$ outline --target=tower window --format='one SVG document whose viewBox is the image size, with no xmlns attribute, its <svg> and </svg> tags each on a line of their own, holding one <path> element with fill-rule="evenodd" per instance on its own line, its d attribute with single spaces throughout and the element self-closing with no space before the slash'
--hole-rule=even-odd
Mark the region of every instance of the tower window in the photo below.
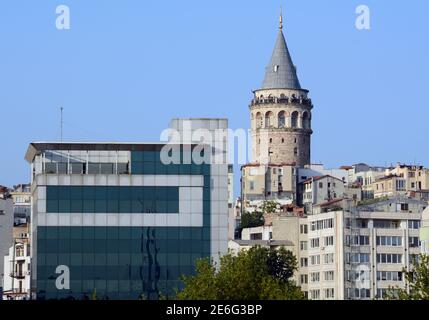
<svg viewBox="0 0 429 320">
<path fill-rule="evenodd" d="M 297 138 L 294 138 L 294 143 L 297 143 Z"/>
<path fill-rule="evenodd" d="M 283 139 L 282 137 L 281 142 L 284 143 L 284 138 Z"/>
<path fill-rule="evenodd" d="M 298 155 L 298 149 L 296 148 L 294 148 L 294 154 L 295 156 Z"/>
<path fill-rule="evenodd" d="M 305 129 L 310 129 L 310 118 L 308 113 L 306 112 L 304 112 L 302 118 L 302 122 L 304 130 Z"/>
<path fill-rule="evenodd" d="M 278 72 L 279 66 L 280 65 L 274 65 L 274 72 Z"/>
<path fill-rule="evenodd" d="M 296 111 L 294 111 L 291 116 L 291 126 L 292 128 L 296 128 L 298 125 L 298 112 Z"/>
<path fill-rule="evenodd" d="M 272 137 L 271 139 L 270 137 L 269 142 L 272 143 L 273 141 Z"/>
<path fill-rule="evenodd" d="M 286 112 L 282 111 L 278 114 L 278 127 L 280 128 L 284 128 L 285 126 L 285 113 Z"/>
</svg>

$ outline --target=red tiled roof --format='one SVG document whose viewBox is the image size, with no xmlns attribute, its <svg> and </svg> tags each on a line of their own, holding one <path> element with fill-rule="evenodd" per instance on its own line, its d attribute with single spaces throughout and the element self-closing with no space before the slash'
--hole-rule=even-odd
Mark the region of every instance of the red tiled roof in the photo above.
<svg viewBox="0 0 429 320">
<path fill-rule="evenodd" d="M 344 199 L 334 199 L 323 203 L 317 204 L 314 206 L 319 206 L 323 207 L 331 205 L 342 201 Z"/>
<path fill-rule="evenodd" d="M 330 177 L 330 178 L 343 182 L 342 180 L 332 176 L 328 175 L 323 175 L 325 176 L 319 176 L 311 177 L 304 181 L 303 183 L 305 183 L 315 181 L 321 180 L 321 179 Z"/>
</svg>

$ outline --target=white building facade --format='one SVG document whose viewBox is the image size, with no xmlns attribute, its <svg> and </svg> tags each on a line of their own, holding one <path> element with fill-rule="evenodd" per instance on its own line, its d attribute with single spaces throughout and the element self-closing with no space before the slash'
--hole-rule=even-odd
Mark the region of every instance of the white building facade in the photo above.
<svg viewBox="0 0 429 320">
<path fill-rule="evenodd" d="M 413 258 L 420 253 L 419 242 L 419 233 L 421 213 L 427 205 L 425 202 L 394 199 L 376 205 L 353 208 L 346 210 L 316 213 L 308 216 L 309 231 L 308 238 L 309 246 L 308 250 L 309 260 L 308 272 L 309 282 L 308 287 L 310 299 L 379 299 L 384 298 L 390 287 L 405 287 L 403 268 L 409 268 Z M 404 210 L 404 203 L 408 203 L 408 207 Z"/>
</svg>

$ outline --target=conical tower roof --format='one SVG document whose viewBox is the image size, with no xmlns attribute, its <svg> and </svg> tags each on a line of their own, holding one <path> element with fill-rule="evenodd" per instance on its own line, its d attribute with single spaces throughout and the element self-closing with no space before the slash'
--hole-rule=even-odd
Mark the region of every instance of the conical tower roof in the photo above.
<svg viewBox="0 0 429 320">
<path fill-rule="evenodd" d="M 271 59 L 266 69 L 265 77 L 262 85 L 262 89 L 281 89 L 285 88 L 290 89 L 301 89 L 301 87 L 297 75 L 296 69 L 292 61 L 282 30 L 282 22 L 280 19 L 280 27 L 275 45 Z"/>
</svg>

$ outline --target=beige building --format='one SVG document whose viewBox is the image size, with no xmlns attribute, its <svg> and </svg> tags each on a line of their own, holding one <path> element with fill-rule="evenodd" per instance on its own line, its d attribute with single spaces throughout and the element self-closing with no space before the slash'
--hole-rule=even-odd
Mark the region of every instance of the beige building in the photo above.
<svg viewBox="0 0 429 320">
<path fill-rule="evenodd" d="M 403 177 L 396 175 L 390 175 L 381 177 L 376 180 L 371 186 L 374 198 L 389 197 L 394 197 L 400 195 L 405 195 L 407 191 L 406 190 L 406 181 Z"/>
<path fill-rule="evenodd" d="M 402 195 L 408 195 L 412 197 L 427 200 L 427 196 L 429 193 L 429 170 L 421 166 L 417 166 L 398 164 L 396 167 L 386 170 L 384 175 L 379 177 L 369 185 L 366 189 L 372 192 L 374 198 L 387 197 L 394 197 Z"/>
<path fill-rule="evenodd" d="M 242 178 L 242 196 L 244 201 L 265 200 L 290 200 L 291 203 L 295 198 L 295 170 L 294 166 L 287 164 L 269 164 L 268 166 L 256 164 L 243 165 L 241 170 Z"/>
<path fill-rule="evenodd" d="M 405 188 L 408 191 L 429 190 L 429 170 L 421 166 L 410 165 L 398 164 L 394 169 L 390 171 L 390 174 L 398 176 L 404 178 L 406 183 Z"/>
</svg>

